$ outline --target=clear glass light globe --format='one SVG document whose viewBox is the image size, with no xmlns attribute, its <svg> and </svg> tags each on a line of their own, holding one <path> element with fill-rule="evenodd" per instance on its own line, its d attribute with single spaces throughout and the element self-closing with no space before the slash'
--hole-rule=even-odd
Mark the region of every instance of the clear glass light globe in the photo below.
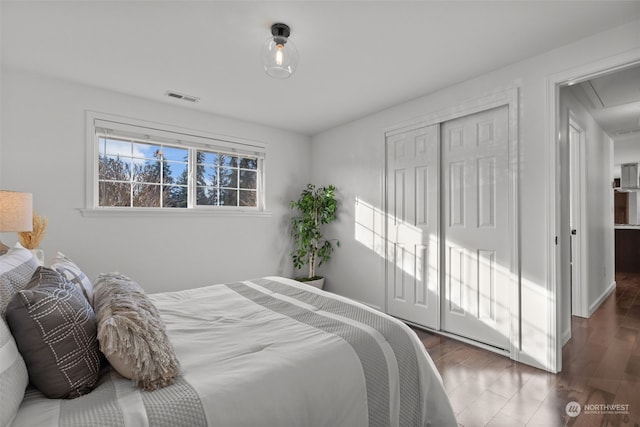
<svg viewBox="0 0 640 427">
<path fill-rule="evenodd" d="M 293 42 L 285 38 L 279 37 L 270 37 L 265 42 L 263 48 L 262 57 L 265 71 L 270 77 L 282 79 L 290 77 L 296 69 L 298 61 L 298 52 Z"/>
</svg>

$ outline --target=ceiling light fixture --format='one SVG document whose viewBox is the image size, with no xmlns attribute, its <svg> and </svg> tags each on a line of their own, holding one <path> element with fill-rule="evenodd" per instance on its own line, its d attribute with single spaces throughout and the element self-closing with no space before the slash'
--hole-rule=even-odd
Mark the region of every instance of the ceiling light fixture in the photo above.
<svg viewBox="0 0 640 427">
<path fill-rule="evenodd" d="M 263 62 L 266 73 L 271 77 L 281 79 L 290 77 L 296 69 L 298 58 L 298 52 L 294 44 L 289 39 L 291 31 L 288 25 L 281 23 L 274 23 L 271 28 L 272 37 L 269 37 L 266 41 L 263 48 Z"/>
</svg>

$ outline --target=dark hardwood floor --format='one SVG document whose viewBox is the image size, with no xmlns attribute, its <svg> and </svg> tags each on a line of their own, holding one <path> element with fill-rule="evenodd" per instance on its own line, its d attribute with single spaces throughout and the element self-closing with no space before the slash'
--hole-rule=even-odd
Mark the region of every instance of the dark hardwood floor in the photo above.
<svg viewBox="0 0 640 427">
<path fill-rule="evenodd" d="M 546 427 L 565 426 L 601 426 L 605 427 L 626 426 L 640 427 L 640 274 L 617 273 L 616 278 L 617 288 L 589 319 L 572 317 L 572 339 L 563 347 L 563 371 L 556 375 L 514 362 L 507 358 L 448 338 L 416 330 L 440 372 L 460 426 L 468 427 L 481 426 L 542 426 Z M 582 412 L 576 417 L 567 416 L 566 407 L 569 402 L 578 402 Z"/>
</svg>

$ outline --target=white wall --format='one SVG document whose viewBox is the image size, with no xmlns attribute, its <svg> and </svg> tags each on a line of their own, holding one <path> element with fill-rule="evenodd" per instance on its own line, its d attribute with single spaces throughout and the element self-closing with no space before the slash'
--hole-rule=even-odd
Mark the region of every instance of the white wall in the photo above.
<svg viewBox="0 0 640 427">
<path fill-rule="evenodd" d="M 549 102 L 546 98 L 547 79 L 559 72 L 630 50 L 640 48 L 640 21 L 632 23 L 490 73 L 429 95 L 424 96 L 319 134 L 312 137 L 313 181 L 319 184 L 334 183 L 342 196 L 342 209 L 339 220 L 328 232 L 341 240 L 342 246 L 322 272 L 328 277 L 327 286 L 331 290 L 375 306 L 384 307 L 384 263 L 378 252 L 355 240 L 355 216 L 354 205 L 356 198 L 363 200 L 379 210 L 383 209 L 383 135 L 386 128 L 411 119 L 421 117 L 450 108 L 508 87 L 518 87 L 520 92 L 520 213 L 522 330 L 521 359 L 541 366 L 549 366 L 548 349 L 555 338 L 555 331 L 551 330 L 553 314 L 553 297 L 548 279 L 548 217 L 547 170 L 555 165 L 547 165 L 545 116 Z"/>
<path fill-rule="evenodd" d="M 638 224 L 638 214 L 640 211 L 638 208 L 640 207 L 640 198 L 638 198 L 638 192 L 633 191 L 628 193 L 628 206 L 629 224 Z"/>
<path fill-rule="evenodd" d="M 0 165 L 2 189 L 33 192 L 35 210 L 48 218 L 49 224 L 42 246 L 48 258 L 59 249 L 73 259 L 92 278 L 101 272 L 117 270 L 135 279 L 149 292 L 179 289 L 273 274 L 290 275 L 292 269 L 288 254 L 289 237 L 285 231 L 288 201 L 296 197 L 302 185 L 308 181 L 310 165 L 310 138 L 306 136 L 143 99 L 5 68 L 2 72 L 2 148 Z M 77 209 L 85 206 L 85 160 L 86 152 L 85 109 L 260 141 L 267 142 L 266 205 L 273 215 L 240 217 L 223 216 L 119 217 L 83 217 Z M 1 237 L 5 243 L 16 242 L 15 234 L 4 233 Z"/>
<path fill-rule="evenodd" d="M 615 281 L 614 238 L 614 208 L 612 182 L 613 178 L 612 140 L 601 128 L 587 110 L 573 94 L 569 88 L 561 88 L 560 93 L 560 110 L 562 127 L 561 143 L 565 149 L 568 139 L 569 113 L 584 132 L 585 140 L 582 148 L 585 161 L 583 174 L 584 180 L 585 210 L 583 214 L 585 233 L 581 236 L 583 244 L 586 249 L 583 260 L 585 273 L 582 278 L 582 291 L 586 293 L 587 311 L 585 315 L 592 313 L 611 289 Z M 562 329 L 565 334 L 570 333 L 571 323 L 571 299 L 570 278 L 568 268 L 561 285 L 562 293 Z M 566 202 L 563 235 L 568 236 L 570 231 L 568 214 L 568 186 L 562 190 L 567 196 L 561 199 Z M 564 247 L 564 263 L 569 264 L 569 244 Z M 568 184 L 568 158 L 566 164 L 564 181 Z M 567 153 L 563 150 L 565 157 Z"/>
<path fill-rule="evenodd" d="M 620 141 L 614 142 L 614 156 L 613 160 L 614 166 L 614 178 L 621 178 L 621 170 L 620 165 L 626 163 L 631 163 L 640 162 L 640 136 L 636 136 Z"/>
</svg>

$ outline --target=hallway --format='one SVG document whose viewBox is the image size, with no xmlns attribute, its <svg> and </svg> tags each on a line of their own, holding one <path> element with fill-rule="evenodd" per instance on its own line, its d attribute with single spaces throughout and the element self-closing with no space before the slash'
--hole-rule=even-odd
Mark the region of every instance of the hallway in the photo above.
<svg viewBox="0 0 640 427">
<path fill-rule="evenodd" d="M 640 426 L 640 274 L 616 273 L 617 288 L 589 319 L 572 317 L 572 339 L 563 347 L 563 372 L 555 375 L 512 361 L 502 356 L 447 338 L 422 331 L 415 330 L 440 371 L 459 423 L 463 427 L 488 426 L 495 427 L 542 426 L 546 427 L 567 426 Z M 568 417 L 566 407 L 569 402 L 578 402 L 582 412 L 576 417 Z M 614 410 L 598 404 L 617 404 L 618 413 Z"/>
</svg>

